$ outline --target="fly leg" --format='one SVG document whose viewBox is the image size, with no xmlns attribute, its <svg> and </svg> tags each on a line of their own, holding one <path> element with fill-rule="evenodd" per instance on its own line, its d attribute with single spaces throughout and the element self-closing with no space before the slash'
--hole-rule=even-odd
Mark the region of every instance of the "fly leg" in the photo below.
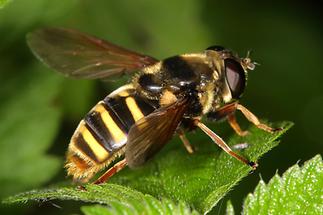
<svg viewBox="0 0 323 215">
<path fill-rule="evenodd" d="M 242 130 L 239 125 L 233 112 L 232 114 L 228 115 L 227 119 L 228 119 L 229 124 L 233 129 L 239 136 L 245 136 L 250 132 Z"/>
<path fill-rule="evenodd" d="M 236 133 L 240 136 L 245 136 L 249 134 L 250 133 L 246 130 L 242 130 L 239 125 L 237 121 L 234 113 L 233 113 L 229 115 L 228 115 L 227 119 L 228 119 L 229 124 Z M 232 146 L 232 148 L 238 150 L 242 150 L 248 148 L 249 145 L 246 143 L 239 143 L 241 144 L 236 144 Z"/>
<path fill-rule="evenodd" d="M 238 160 L 247 165 L 251 167 L 253 168 L 251 169 L 256 169 L 258 165 L 254 162 L 247 159 L 239 155 L 232 151 L 232 149 L 223 141 L 221 137 L 220 137 L 211 130 L 204 124 L 201 122 L 197 120 L 196 119 L 195 124 L 198 127 L 213 140 L 214 144 L 215 143 L 227 153 Z"/>
<path fill-rule="evenodd" d="M 113 166 L 109 169 L 94 182 L 92 183 L 97 184 L 101 184 L 107 181 L 108 179 L 121 170 L 127 165 L 127 163 L 126 159 L 124 159 L 118 162 Z"/>
<path fill-rule="evenodd" d="M 244 116 L 252 123 L 257 127 L 268 132 L 272 133 L 276 131 L 280 131 L 282 129 L 280 128 L 273 128 L 263 123 L 261 123 L 259 119 L 250 111 L 246 108 L 240 104 L 236 102 L 225 105 L 224 107 L 223 107 L 219 109 L 214 113 L 210 117 L 216 120 L 218 120 L 223 118 L 227 118 L 230 125 L 236 133 L 240 136 L 244 136 L 248 134 L 248 131 L 244 131 L 242 130 L 237 122 L 235 115 L 234 115 L 236 110 L 237 110 L 241 111 Z"/>
<path fill-rule="evenodd" d="M 257 117 L 250 111 L 246 108 L 240 104 L 237 104 L 236 107 L 237 110 L 240 110 L 245 117 L 258 128 L 268 132 L 273 133 L 273 132 L 282 130 L 282 128 L 273 128 L 265 124 L 261 123 Z"/>
<path fill-rule="evenodd" d="M 193 148 L 190 143 L 188 139 L 187 139 L 183 130 L 182 129 L 178 129 L 177 132 L 184 146 L 189 154 L 192 154 L 194 152 Z"/>
<path fill-rule="evenodd" d="M 226 118 L 233 129 L 239 136 L 244 136 L 248 134 L 248 131 L 245 131 L 241 129 L 236 119 L 235 114 L 236 109 L 237 105 L 237 102 L 235 102 L 226 105 L 222 107 L 215 112 L 213 113 L 211 117 L 216 120 L 220 120 Z"/>
</svg>

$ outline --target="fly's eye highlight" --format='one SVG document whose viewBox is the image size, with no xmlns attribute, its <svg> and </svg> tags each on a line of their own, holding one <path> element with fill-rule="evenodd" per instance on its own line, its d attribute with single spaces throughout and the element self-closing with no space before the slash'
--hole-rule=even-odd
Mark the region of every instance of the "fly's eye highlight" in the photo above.
<svg viewBox="0 0 323 215">
<path fill-rule="evenodd" d="M 238 99 L 242 94 L 244 90 L 246 81 L 246 77 L 245 72 L 240 63 L 235 60 L 229 58 L 224 60 L 225 64 L 225 71 L 226 79 L 230 88 L 232 96 L 234 99 Z"/>
</svg>

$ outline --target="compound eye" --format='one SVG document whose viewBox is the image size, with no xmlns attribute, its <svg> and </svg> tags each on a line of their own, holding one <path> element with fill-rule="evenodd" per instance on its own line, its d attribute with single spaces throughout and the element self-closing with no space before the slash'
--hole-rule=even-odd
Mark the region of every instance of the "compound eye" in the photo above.
<svg viewBox="0 0 323 215">
<path fill-rule="evenodd" d="M 225 69 L 226 79 L 230 88 L 232 96 L 235 99 L 239 99 L 243 92 L 245 87 L 246 81 L 246 77 L 245 72 L 243 68 L 240 63 L 235 60 L 228 58 L 224 60 L 225 65 Z"/>
<path fill-rule="evenodd" d="M 223 51 L 225 48 L 221 46 L 217 45 L 213 45 L 215 46 L 211 46 L 206 49 L 207 50 L 219 51 Z"/>
</svg>

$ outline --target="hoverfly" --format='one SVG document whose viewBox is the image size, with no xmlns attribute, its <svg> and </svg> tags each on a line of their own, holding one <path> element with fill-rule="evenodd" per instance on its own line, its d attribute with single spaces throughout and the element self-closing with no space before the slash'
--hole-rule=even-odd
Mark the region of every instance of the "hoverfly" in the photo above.
<svg viewBox="0 0 323 215">
<path fill-rule="evenodd" d="M 247 134 L 247 131 L 242 131 L 235 118 L 235 111 L 239 110 L 248 120 L 259 128 L 268 132 L 274 132 L 274 129 L 260 122 L 256 116 L 238 102 L 245 88 L 247 76 L 247 70 L 253 70 L 255 65 L 249 57 L 240 58 L 231 51 L 220 46 L 213 46 L 199 53 L 184 54 L 170 57 L 160 61 L 152 57 L 134 52 L 108 42 L 71 29 L 53 28 L 47 28 L 31 32 L 27 37 L 28 45 L 39 59 L 49 67 L 70 77 L 93 79 L 106 79 L 117 75 L 137 72 L 129 83 L 117 89 L 95 105 L 79 124 L 71 139 L 68 149 L 66 165 L 67 171 L 74 179 L 83 182 L 87 182 L 98 172 L 107 167 L 119 156 L 125 157 L 111 167 L 94 182 L 98 184 L 104 182 L 127 165 L 131 168 L 141 166 L 156 153 L 172 138 L 174 134 L 178 134 L 188 152 L 192 154 L 193 150 L 184 132 L 186 130 L 200 129 L 228 154 L 255 169 L 257 164 L 233 152 L 230 148 L 220 137 L 201 122 L 203 116 L 215 121 L 226 119 L 237 134 L 242 136 Z"/>
</svg>

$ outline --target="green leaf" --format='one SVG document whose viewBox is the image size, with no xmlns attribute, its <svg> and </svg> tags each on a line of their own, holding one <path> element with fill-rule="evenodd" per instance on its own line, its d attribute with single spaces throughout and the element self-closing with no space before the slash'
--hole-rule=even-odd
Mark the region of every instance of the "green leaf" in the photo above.
<svg viewBox="0 0 323 215">
<path fill-rule="evenodd" d="M 321 155 L 318 155 L 308 161 L 301 167 L 297 164 L 288 169 L 281 178 L 277 173 L 267 184 L 267 186 L 263 180 L 260 181 L 253 194 L 249 194 L 244 203 L 243 208 L 243 213 L 246 214 L 323 214 L 323 164 Z"/>
<path fill-rule="evenodd" d="M 124 185 L 145 194 L 149 194 L 157 198 L 166 198 L 178 202 L 184 202 L 200 212 L 205 213 L 211 210 L 214 205 L 235 185 L 244 177 L 248 175 L 251 170 L 248 166 L 242 164 L 219 149 L 206 138 L 204 142 L 195 147 L 199 147 L 193 155 L 189 155 L 181 145 L 181 143 L 175 144 L 170 144 L 150 162 L 142 168 L 137 170 L 130 170 L 127 168 L 111 178 L 110 182 L 98 187 L 94 185 L 87 185 L 87 192 L 71 188 L 62 188 L 54 190 L 35 191 L 8 198 L 5 202 L 22 202 L 33 199 L 70 199 L 101 203 L 111 203 L 112 201 L 123 202 L 128 195 L 133 195 L 126 192 L 131 189 L 129 188 L 123 188 L 122 192 L 117 192 L 113 191 L 118 184 Z M 239 153 L 255 161 L 262 155 L 278 144 L 277 139 L 281 135 L 293 125 L 289 122 L 275 123 L 274 127 L 284 127 L 282 131 L 271 134 L 260 130 L 252 126 L 249 130 L 251 134 L 246 137 L 231 136 L 228 140 L 229 145 L 233 145 L 238 143 L 247 142 L 250 147 Z M 100 193 L 104 194 L 101 198 Z"/>
<path fill-rule="evenodd" d="M 160 196 L 179 201 L 184 201 L 191 205 L 199 211 L 204 213 L 210 211 L 215 204 L 235 185 L 244 177 L 250 174 L 251 168 L 241 163 L 224 152 L 211 142 L 206 135 L 201 140 L 200 136 L 196 145 L 197 150 L 193 155 L 189 155 L 182 146 L 181 142 L 174 141 L 171 145 L 156 156 L 157 157 L 140 169 L 131 171 L 121 171 L 116 177 L 112 177 L 111 182 L 125 185 L 136 189 L 144 193 L 150 194 L 156 197 Z M 259 157 L 274 147 L 278 145 L 277 138 L 293 125 L 289 122 L 283 122 L 272 125 L 275 127 L 283 127 L 283 131 L 272 134 L 263 131 L 253 126 L 249 129 L 250 135 L 243 137 L 233 135 L 226 140 L 230 146 L 241 143 L 248 143 L 250 147 L 239 153 L 254 161 L 258 161 Z M 194 136 L 188 138 L 194 143 Z M 178 148 L 174 149 L 175 145 Z"/>
<path fill-rule="evenodd" d="M 134 202 L 134 201 L 129 202 L 111 203 L 108 207 L 100 205 L 88 206 L 84 206 L 80 209 L 87 215 L 114 215 L 121 214 L 119 215 L 130 214 L 128 215 L 137 214 L 163 214 L 167 215 L 174 214 L 199 214 L 196 210 L 191 210 L 188 206 L 181 202 L 177 204 L 169 200 L 165 199 L 160 201 L 153 197 L 148 195 L 144 195 L 141 201 Z"/>
<path fill-rule="evenodd" d="M 51 189 L 40 191 L 32 191 L 9 198 L 5 202 L 24 202 L 30 199 L 43 200 L 49 200 L 58 198 L 64 200 L 74 200 L 104 204 L 110 207 L 97 206 L 86 206 L 82 207 L 82 211 L 86 214 L 153 214 L 198 214 L 198 213 L 182 202 L 175 203 L 167 199 L 159 200 L 149 195 L 145 195 L 135 190 L 118 185 L 106 183 L 100 186 L 91 184 L 85 186 L 83 190 L 76 188 L 70 187 Z"/>
<path fill-rule="evenodd" d="M 227 204 L 226 211 L 226 215 L 234 215 L 235 213 L 234 208 L 231 201 L 228 201 Z"/>
<path fill-rule="evenodd" d="M 117 214 L 117 211 L 118 210 L 113 209 L 115 210 L 116 212 L 114 213 L 111 211 L 113 210 L 112 208 L 105 207 L 100 205 L 96 205 L 92 206 L 85 206 L 81 207 L 81 209 L 85 215 L 106 215 Z M 123 214 L 125 214 L 124 212 Z"/>
<path fill-rule="evenodd" d="M 5 5 L 6 4 L 11 1 L 9 0 L 0 0 L 0 9 L 4 7 Z"/>
<path fill-rule="evenodd" d="M 1 102 L 0 111 L 1 120 L 0 127 L 0 162 L 2 166 L 0 173 L 0 198 L 16 192 L 32 188 L 38 186 L 47 181 L 57 172 L 61 165 L 59 159 L 50 155 L 45 155 L 57 132 L 60 119 L 60 112 L 59 108 L 55 102 L 61 80 L 56 76 L 48 74 L 45 72 L 34 68 L 30 71 L 23 72 L 18 76 L 12 77 L 1 83 L 2 87 L 0 93 Z"/>
</svg>

